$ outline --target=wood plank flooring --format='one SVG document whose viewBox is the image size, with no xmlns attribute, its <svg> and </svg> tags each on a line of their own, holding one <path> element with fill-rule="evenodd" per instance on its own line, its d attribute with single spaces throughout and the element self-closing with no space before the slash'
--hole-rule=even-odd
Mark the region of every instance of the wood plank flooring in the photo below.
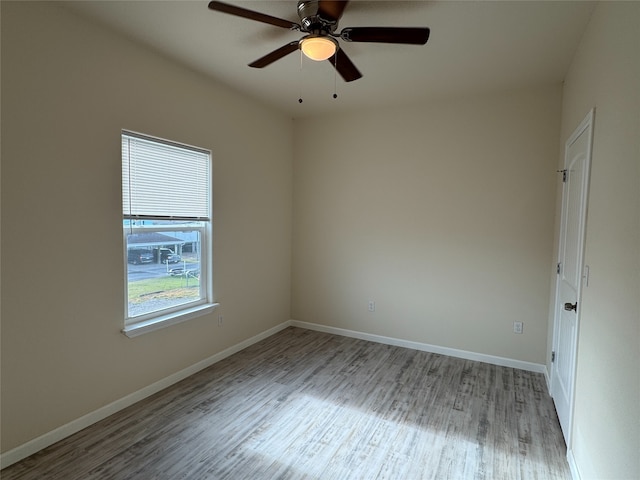
<svg viewBox="0 0 640 480">
<path fill-rule="evenodd" d="M 571 479 L 565 446 L 555 411 L 541 374 L 296 328 L 288 328 L 147 399 L 120 412 L 0 472 L 2 480 L 59 479 L 63 480 L 149 479 L 322 479 L 509 479 Z"/>
</svg>

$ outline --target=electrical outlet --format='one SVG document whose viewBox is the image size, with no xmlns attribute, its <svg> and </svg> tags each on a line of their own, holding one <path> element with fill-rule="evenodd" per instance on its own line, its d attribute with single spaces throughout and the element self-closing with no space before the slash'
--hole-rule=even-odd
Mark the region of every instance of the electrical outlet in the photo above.
<svg viewBox="0 0 640 480">
<path fill-rule="evenodd" d="M 523 322 L 521 322 L 517 321 L 513 323 L 513 329 L 514 333 L 518 334 L 522 334 L 523 332 Z"/>
<path fill-rule="evenodd" d="M 218 318 L 218 327 L 221 327 L 223 324 L 223 315 L 219 315 Z"/>
<path fill-rule="evenodd" d="M 375 310 L 375 301 L 369 301 L 368 304 L 368 311 L 370 312 L 374 312 Z"/>
</svg>

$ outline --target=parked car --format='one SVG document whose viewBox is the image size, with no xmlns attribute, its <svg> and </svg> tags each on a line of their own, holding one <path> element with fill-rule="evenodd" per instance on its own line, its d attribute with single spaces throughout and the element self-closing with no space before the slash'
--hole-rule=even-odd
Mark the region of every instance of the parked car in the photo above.
<svg viewBox="0 0 640 480">
<path fill-rule="evenodd" d="M 181 261 L 181 257 L 179 254 L 175 254 L 171 249 L 167 248 L 160 248 L 159 251 L 160 259 L 161 263 L 177 263 Z"/>
<path fill-rule="evenodd" d="M 154 256 L 152 252 L 148 250 L 142 249 L 128 249 L 127 255 L 128 263 L 135 264 L 150 263 L 154 261 Z"/>
</svg>

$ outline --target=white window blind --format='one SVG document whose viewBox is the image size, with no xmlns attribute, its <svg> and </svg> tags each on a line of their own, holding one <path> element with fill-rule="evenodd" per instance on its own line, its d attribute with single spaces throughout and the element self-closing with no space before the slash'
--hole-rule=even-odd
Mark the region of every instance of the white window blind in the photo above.
<svg viewBox="0 0 640 480">
<path fill-rule="evenodd" d="M 149 218 L 164 219 L 210 220 L 210 155 L 209 151 L 148 137 L 130 132 L 122 131 L 122 170 L 123 214 L 125 219 Z"/>
</svg>

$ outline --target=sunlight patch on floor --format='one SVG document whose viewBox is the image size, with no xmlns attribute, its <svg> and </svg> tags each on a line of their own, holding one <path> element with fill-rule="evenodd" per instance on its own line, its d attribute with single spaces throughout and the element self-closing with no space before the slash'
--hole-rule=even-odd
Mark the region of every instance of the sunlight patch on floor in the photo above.
<svg viewBox="0 0 640 480">
<path fill-rule="evenodd" d="M 285 464 L 308 476 L 322 478 L 332 477 L 341 478 L 353 477 L 354 473 L 366 471 L 375 476 L 393 472 L 395 478 L 419 478 L 423 473 L 424 464 L 420 461 L 428 452 L 445 448 L 444 432 L 424 430 L 404 422 L 381 418 L 374 414 L 307 395 L 288 399 L 278 415 L 266 421 L 245 445 L 247 453 L 257 454 L 278 464 Z M 459 445 L 455 448 L 463 452 L 475 449 L 474 445 L 463 446 Z M 314 416 L 308 416 L 305 412 L 314 412 Z"/>
</svg>

